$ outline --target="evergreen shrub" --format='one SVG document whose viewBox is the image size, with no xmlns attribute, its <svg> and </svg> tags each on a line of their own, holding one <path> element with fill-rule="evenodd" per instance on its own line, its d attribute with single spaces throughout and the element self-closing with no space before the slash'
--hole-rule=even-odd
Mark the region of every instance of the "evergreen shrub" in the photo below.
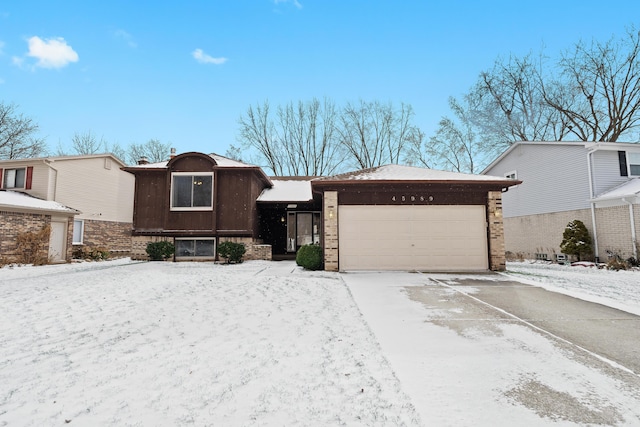
<svg viewBox="0 0 640 427">
<path fill-rule="evenodd" d="M 151 261 L 163 261 L 169 258 L 174 254 L 175 250 L 173 243 L 166 241 L 159 241 L 157 242 L 150 242 L 147 244 L 146 251 Z"/>
<path fill-rule="evenodd" d="M 242 259 L 245 253 L 246 253 L 246 249 L 244 244 L 227 241 L 221 242 L 218 246 L 218 255 L 221 257 L 226 259 L 226 264 L 233 263 L 242 263 Z"/>
<path fill-rule="evenodd" d="M 306 269 L 311 270 L 321 270 L 323 266 L 322 248 L 319 245 L 313 244 L 301 246 L 296 255 L 296 261 L 297 265 L 301 266 Z"/>
</svg>

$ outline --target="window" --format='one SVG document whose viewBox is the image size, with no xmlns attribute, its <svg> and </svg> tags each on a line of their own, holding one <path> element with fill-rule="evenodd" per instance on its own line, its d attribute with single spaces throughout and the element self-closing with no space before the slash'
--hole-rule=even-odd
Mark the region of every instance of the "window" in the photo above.
<svg viewBox="0 0 640 427">
<path fill-rule="evenodd" d="M 84 226 L 84 221 L 82 220 L 74 220 L 73 229 L 73 239 L 72 243 L 75 244 L 83 244 Z"/>
<path fill-rule="evenodd" d="M 631 176 L 640 176 L 640 153 L 628 153 L 629 171 Z"/>
<path fill-rule="evenodd" d="M 20 168 L 18 169 L 6 169 L 4 173 L 4 178 L 3 182 L 6 189 L 17 188 L 25 188 L 26 168 Z"/>
<path fill-rule="evenodd" d="M 517 179 L 517 172 L 515 171 L 510 171 L 504 175 L 505 178 L 512 179 Z"/>
<path fill-rule="evenodd" d="M 203 173 L 196 175 L 189 173 L 175 173 L 172 175 L 171 210 L 212 210 L 213 202 L 213 173 Z"/>
<path fill-rule="evenodd" d="M 181 238 L 177 238 L 175 241 L 175 254 L 176 258 L 197 258 L 206 259 L 208 258 L 213 259 L 215 256 L 215 238 L 201 238 L 197 239 Z"/>
</svg>

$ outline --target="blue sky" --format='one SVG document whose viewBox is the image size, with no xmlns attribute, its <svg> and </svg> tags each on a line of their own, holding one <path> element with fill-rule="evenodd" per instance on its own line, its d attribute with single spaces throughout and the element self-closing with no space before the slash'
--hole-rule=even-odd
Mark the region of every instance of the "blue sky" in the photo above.
<svg viewBox="0 0 640 427">
<path fill-rule="evenodd" d="M 448 114 L 447 97 L 463 95 L 475 82 L 479 73 L 491 67 L 497 56 L 521 55 L 544 47 L 552 57 L 579 40 L 608 40 L 612 35 L 622 36 L 629 25 L 640 26 L 640 1 L 624 1 L 454 1 L 219 0 L 199 1 L 61 1 L 13 1 L 0 3 L 0 101 L 18 104 L 20 112 L 35 119 L 52 152 L 60 145 L 67 148 L 74 133 L 91 132 L 114 144 L 143 143 L 153 138 L 172 144 L 178 152 L 195 151 L 225 153 L 230 144 L 237 144 L 238 118 L 252 105 L 268 100 L 272 105 L 328 97 L 340 105 L 360 99 L 410 103 L 416 112 L 415 123 L 432 136 L 441 116 Z"/>
</svg>

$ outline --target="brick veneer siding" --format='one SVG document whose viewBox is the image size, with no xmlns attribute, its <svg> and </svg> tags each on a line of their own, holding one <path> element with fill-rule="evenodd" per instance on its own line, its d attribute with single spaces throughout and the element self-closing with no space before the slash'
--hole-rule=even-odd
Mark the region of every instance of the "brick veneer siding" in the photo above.
<svg viewBox="0 0 640 427">
<path fill-rule="evenodd" d="M 589 209 L 570 211 L 508 218 L 504 218 L 505 250 L 517 258 L 536 259 L 536 254 L 547 254 L 549 259 L 555 260 L 555 255 L 561 253 L 560 246 L 564 230 L 569 222 L 577 219 L 583 222 L 589 231 L 590 235 L 593 236 L 591 213 Z"/>
<path fill-rule="evenodd" d="M 17 238 L 18 234 L 26 232 L 38 232 L 45 226 L 51 224 L 52 216 L 47 214 L 23 213 L 0 211 L 0 258 L 6 262 L 17 262 Z M 67 239 L 65 258 L 68 262 L 71 258 L 72 252 L 71 246 L 73 217 L 70 217 L 67 222 Z M 49 250 L 49 242 L 47 241 L 45 248 L 47 255 Z"/>
<path fill-rule="evenodd" d="M 84 236 L 82 245 L 74 245 L 75 248 L 84 246 L 94 248 L 105 248 L 110 252 L 112 256 L 130 256 L 132 245 L 132 223 L 126 222 L 101 221 L 93 220 L 84 220 Z"/>
<path fill-rule="evenodd" d="M 246 252 L 243 258 L 245 260 L 272 260 L 272 249 L 271 245 L 264 244 L 251 238 L 243 237 L 223 237 L 218 239 L 217 243 L 228 241 L 245 244 Z M 147 243 L 159 241 L 168 241 L 173 242 L 173 237 L 146 236 L 132 236 L 131 254 L 131 258 L 135 260 L 149 260 L 148 256 L 146 252 Z"/>
<path fill-rule="evenodd" d="M 323 198 L 323 211 L 324 233 L 324 267 L 326 271 L 339 271 L 338 226 L 338 193 L 335 191 L 325 191 Z"/>
<path fill-rule="evenodd" d="M 504 271 L 506 268 L 504 230 L 502 214 L 502 196 L 501 192 L 494 191 L 488 193 L 488 202 L 487 207 L 488 211 L 489 241 L 489 269 L 495 271 Z"/>
<path fill-rule="evenodd" d="M 617 254 L 624 259 L 626 259 L 634 255 L 633 251 L 632 232 L 631 228 L 629 206 L 625 205 L 622 206 L 608 207 L 596 209 L 596 224 L 598 236 L 599 256 L 601 261 L 605 261 L 609 258 L 607 251 Z M 633 205 L 636 236 L 636 248 L 640 243 L 637 236 L 640 232 L 640 204 Z"/>
</svg>

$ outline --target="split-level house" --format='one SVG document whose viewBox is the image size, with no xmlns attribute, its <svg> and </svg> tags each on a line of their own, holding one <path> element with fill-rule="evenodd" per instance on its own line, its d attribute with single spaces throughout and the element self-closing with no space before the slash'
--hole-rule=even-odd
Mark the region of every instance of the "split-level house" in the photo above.
<svg viewBox="0 0 640 427">
<path fill-rule="evenodd" d="M 454 271 L 501 270 L 505 267 L 501 199 L 504 190 L 519 181 L 508 178 L 454 173 L 405 166 L 391 165 L 329 177 L 270 178 L 260 168 L 217 155 L 191 152 L 178 155 L 166 162 L 149 164 L 144 161 L 123 169 L 135 175 L 132 257 L 146 259 L 145 249 L 148 241 L 171 240 L 176 246 L 175 260 L 215 260 L 217 244 L 228 240 L 243 243 L 247 249 L 246 259 L 275 259 L 294 256 L 297 249 L 306 244 L 319 244 L 323 249 L 325 269 L 333 271 L 362 270 L 413 270 Z"/>
<path fill-rule="evenodd" d="M 518 256 L 530 259 L 556 260 L 561 253 L 560 246 L 565 228 L 570 221 L 579 220 L 585 224 L 593 240 L 594 254 L 601 261 L 614 254 L 624 257 L 638 257 L 638 233 L 640 225 L 640 145 L 627 143 L 587 142 L 518 142 L 511 146 L 481 173 L 485 174 L 513 178 L 523 181 L 503 195 L 503 206 L 506 250 Z"/>
<path fill-rule="evenodd" d="M 70 260 L 73 248 L 92 247 L 99 247 L 107 249 L 113 254 L 129 255 L 131 247 L 131 235 L 133 208 L 134 177 L 121 169 L 126 165 L 112 154 L 94 154 L 94 155 L 60 156 L 0 161 L 0 188 L 6 192 L 20 193 L 45 201 L 54 202 L 73 209 L 74 219 L 67 221 L 57 220 L 52 226 L 52 233 L 61 233 L 66 236 L 64 248 L 56 249 L 63 254 L 54 260 Z M 0 226 L 18 228 L 13 219 L 0 216 Z"/>
</svg>

